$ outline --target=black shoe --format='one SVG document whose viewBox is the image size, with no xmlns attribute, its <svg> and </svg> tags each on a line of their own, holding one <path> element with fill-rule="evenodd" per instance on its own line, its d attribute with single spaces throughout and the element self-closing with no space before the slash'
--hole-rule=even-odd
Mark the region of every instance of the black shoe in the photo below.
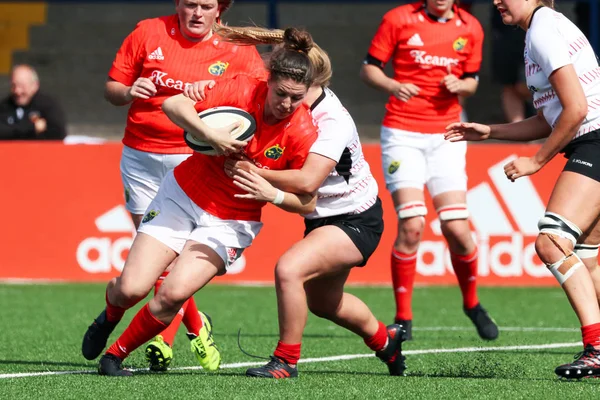
<svg viewBox="0 0 600 400">
<path fill-rule="evenodd" d="M 575 356 L 575 360 L 571 363 L 562 365 L 555 369 L 555 373 L 561 378 L 574 379 L 578 379 L 586 377 L 593 377 L 600 376 L 600 350 L 595 349 L 592 345 L 588 345 L 583 351 Z"/>
<path fill-rule="evenodd" d="M 286 378 L 293 378 L 298 377 L 298 371 L 296 367 L 293 367 L 286 363 L 282 360 L 273 356 L 270 357 L 271 360 L 265 365 L 261 367 L 247 369 L 246 376 L 254 377 L 267 378 L 281 379 Z"/>
<path fill-rule="evenodd" d="M 410 341 L 413 339 L 412 334 L 412 320 L 395 320 L 395 324 L 400 325 L 400 326 L 405 333 L 404 334 L 404 341 Z"/>
<path fill-rule="evenodd" d="M 494 340 L 498 338 L 499 332 L 498 328 L 496 324 L 486 311 L 481 305 L 482 304 L 478 304 L 474 307 L 469 309 L 463 308 L 464 312 L 468 316 L 475 326 L 480 337 L 485 340 Z"/>
<path fill-rule="evenodd" d="M 108 338 L 118 323 L 119 322 L 109 322 L 106 318 L 106 308 L 94 321 L 88 328 L 83 338 L 82 347 L 82 355 L 88 360 L 94 360 L 100 355 L 106 346 Z"/>
<path fill-rule="evenodd" d="M 100 359 L 98 369 L 98 374 L 108 376 L 133 376 L 132 372 L 122 368 L 122 360 L 119 358 L 111 354 L 104 354 Z"/>
<path fill-rule="evenodd" d="M 391 376 L 403 376 L 406 369 L 405 358 L 402 354 L 402 342 L 404 341 L 405 333 L 398 324 L 387 325 L 388 340 L 388 344 L 384 350 L 376 352 L 376 356 L 382 360 L 383 362 L 387 364 L 389 372 Z"/>
</svg>

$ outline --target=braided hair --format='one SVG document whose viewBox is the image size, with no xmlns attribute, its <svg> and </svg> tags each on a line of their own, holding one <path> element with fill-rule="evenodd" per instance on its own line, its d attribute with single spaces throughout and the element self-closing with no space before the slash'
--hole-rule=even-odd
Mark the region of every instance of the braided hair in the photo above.
<svg viewBox="0 0 600 400">
<path fill-rule="evenodd" d="M 234 27 L 218 25 L 214 27 L 214 31 L 226 40 L 241 45 L 272 45 L 276 46 L 276 50 L 270 54 L 266 62 L 269 70 L 273 73 L 273 68 L 280 69 L 271 63 L 276 57 L 279 50 L 287 48 L 285 44 L 287 40 L 289 50 L 307 54 L 312 66 L 313 78 L 313 84 L 320 86 L 328 86 L 332 76 L 332 71 L 331 62 L 326 52 L 310 39 L 312 45 L 308 46 L 308 51 L 303 51 L 301 46 L 306 46 L 306 41 L 303 45 L 298 43 L 298 33 L 309 35 L 305 32 L 292 28 L 286 30 L 274 29 L 269 29 L 258 27 Z"/>
</svg>

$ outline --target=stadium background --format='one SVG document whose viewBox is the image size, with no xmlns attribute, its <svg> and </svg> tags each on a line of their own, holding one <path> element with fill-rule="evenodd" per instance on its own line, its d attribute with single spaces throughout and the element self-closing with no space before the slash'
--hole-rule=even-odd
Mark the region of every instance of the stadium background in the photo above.
<svg viewBox="0 0 600 400">
<path fill-rule="evenodd" d="M 32 398 L 55 399 L 168 399 L 209 398 L 254 399 L 398 399 L 592 399 L 600 397 L 600 379 L 589 379 L 572 384 L 558 381 L 553 371 L 582 348 L 579 325 L 561 289 L 533 259 L 531 246 L 540 214 L 562 160 L 556 160 L 533 177 L 511 184 L 502 176 L 501 167 L 509 156 L 533 154 L 537 145 L 471 145 L 469 152 L 469 195 L 473 224 L 481 251 L 481 301 L 500 325 L 500 337 L 492 343 L 483 343 L 462 311 L 459 289 L 443 261 L 443 243 L 436 231 L 435 215 L 428 215 L 426 237 L 418 281 L 421 285 L 414 290 L 414 340 L 403 345 L 408 367 L 407 377 L 390 377 L 385 367 L 354 334 L 311 314 L 304 335 L 299 379 L 283 381 L 246 379 L 245 368 L 264 364 L 239 352 L 237 339 L 241 327 L 243 347 L 253 354 L 269 355 L 278 338 L 276 299 L 273 287 L 210 285 L 195 295 L 198 306 L 213 317 L 216 339 L 224 357 L 220 372 L 213 374 L 200 371 L 182 328 L 175 341 L 173 362 L 167 374 L 147 374 L 143 351 L 135 351 L 124 365 L 137 371 L 133 379 L 113 380 L 96 374 L 97 363 L 81 358 L 81 336 L 104 303 L 105 281 L 117 274 L 132 238 L 131 223 L 124 209 L 118 164 L 126 109 L 112 107 L 102 99 L 103 84 L 116 49 L 138 20 L 172 12 L 172 1 L 72 1 L 66 2 L 0 4 L 0 94 L 8 93 L 8 71 L 12 63 L 30 63 L 39 70 L 43 88 L 59 97 L 68 112 L 71 134 L 109 139 L 107 143 L 95 145 L 65 145 L 60 143 L 0 142 L 0 326 L 3 330 L 0 351 L 0 399 Z M 335 70 L 333 86 L 358 122 L 372 169 L 381 184 L 377 137 L 385 99 L 358 80 L 360 62 L 383 13 L 402 1 L 258 1 L 239 0 L 226 18 L 233 24 L 251 21 L 263 26 L 277 19 L 281 25 L 305 25 L 331 54 Z M 232 281 L 271 282 L 274 259 L 301 234 L 301 219 L 267 206 L 267 226 L 247 255 L 247 267 L 225 279 Z M 396 222 L 387 193 L 381 188 L 388 228 L 373 262 L 352 274 L 352 281 L 389 287 L 349 287 L 382 321 L 391 322 L 395 306 L 389 284 L 389 254 Z M 499 87 L 491 83 L 489 39 L 485 44 L 480 91 L 468 104 L 470 118 L 487 122 L 500 121 Z M 472 10 L 487 32 L 491 0 L 477 1 Z M 127 313 L 110 339 L 120 334 L 144 301 Z M 572 1 L 557 0 L 559 9 L 572 18 Z"/>
<path fill-rule="evenodd" d="M 57 96 L 67 111 L 70 135 L 96 137 L 108 142 L 92 146 L 39 143 L 0 143 L 0 170 L 3 177 L 3 192 L 13 194 L 0 197 L 0 208 L 4 213 L 0 242 L 7 251 L 0 263 L 0 280 L 104 281 L 120 272 L 132 238 L 132 226 L 123 207 L 118 162 L 127 108 L 110 106 L 102 97 L 103 86 L 114 55 L 124 38 L 140 19 L 173 13 L 173 1 L 65 1 L 0 3 L 0 93 L 8 93 L 10 66 L 16 63 L 32 64 L 39 72 L 42 89 Z M 383 185 L 377 139 L 386 96 L 369 88 L 358 79 L 358 69 L 383 13 L 402 2 L 284 0 L 256 1 L 238 0 L 224 18 L 230 24 L 249 24 L 305 27 L 331 56 L 334 68 L 332 87 L 352 114 L 359 128 L 372 169 L 379 182 L 385 209 L 387 230 L 379 248 L 367 267 L 353 272 L 351 282 L 365 284 L 387 284 L 389 280 L 389 254 L 396 224 L 393 208 Z M 536 145 L 514 145 L 480 144 L 471 146 L 468 160 L 469 194 L 473 231 L 479 245 L 481 282 L 487 285 L 555 285 L 554 280 L 535 256 L 532 243 L 537 232 L 536 224 L 550 193 L 552 179 L 564 161 L 557 159 L 540 173 L 510 185 L 501 175 L 501 167 L 507 158 L 535 152 Z M 265 229 L 232 274 L 219 278 L 220 282 L 271 282 L 273 267 L 279 255 L 302 234 L 301 219 L 267 206 Z M 424 242 L 420 250 L 417 284 L 454 284 L 454 279 L 435 213 L 429 212 Z M 501 122 L 500 88 L 490 77 L 490 40 L 485 40 L 480 89 L 467 103 L 468 119 L 483 122 Z M 480 20 L 489 38 L 491 1 L 474 1 L 471 11 Z M 573 19 L 573 2 L 558 0 L 558 9 Z M 593 45 L 598 45 L 598 18 L 592 18 Z M 594 1 L 590 5 L 597 16 L 600 5 Z M 27 248 L 33 243 L 40 250 L 32 253 Z"/>
</svg>

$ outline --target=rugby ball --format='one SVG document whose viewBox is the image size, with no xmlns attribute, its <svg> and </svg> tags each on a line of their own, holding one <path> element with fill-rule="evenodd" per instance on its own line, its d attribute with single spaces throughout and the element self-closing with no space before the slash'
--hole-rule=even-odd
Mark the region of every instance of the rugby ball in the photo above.
<svg viewBox="0 0 600 400">
<path fill-rule="evenodd" d="M 249 141 L 254 135 L 256 128 L 256 122 L 252 115 L 240 108 L 225 106 L 221 106 L 208 109 L 201 112 L 198 115 L 210 128 L 218 128 L 225 127 L 239 121 L 242 124 L 230 134 L 232 138 L 242 141 Z M 198 138 L 188 132 L 184 132 L 184 139 L 187 145 L 195 151 L 207 155 L 216 155 L 216 151 L 209 143 Z"/>
</svg>

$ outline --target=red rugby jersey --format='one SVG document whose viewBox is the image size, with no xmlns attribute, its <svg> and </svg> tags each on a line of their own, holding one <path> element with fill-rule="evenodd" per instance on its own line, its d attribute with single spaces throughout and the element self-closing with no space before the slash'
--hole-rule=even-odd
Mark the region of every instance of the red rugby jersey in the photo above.
<svg viewBox="0 0 600 400">
<path fill-rule="evenodd" d="M 197 103 L 195 108 L 200 111 L 217 106 L 232 106 L 246 110 L 255 118 L 257 128 L 254 136 L 245 148 L 245 154 L 252 159 L 257 167 L 277 170 L 301 168 L 318 134 L 308 107 L 303 104 L 290 116 L 274 125 L 268 125 L 263 120 L 264 107 L 267 93 L 267 82 L 239 74 L 236 78 L 219 80 L 213 89 L 209 90 L 204 101 Z M 174 169 L 176 181 L 193 202 L 206 211 L 222 219 L 245 220 L 260 221 L 261 210 L 265 203 L 256 201 L 235 198 L 234 194 L 243 193 L 224 172 L 225 157 L 208 156 L 198 153 L 194 154 Z"/>
<path fill-rule="evenodd" d="M 392 59 L 395 80 L 404 83 L 413 83 L 421 89 L 419 95 L 412 97 L 407 103 L 390 96 L 387 105 L 383 125 L 387 127 L 423 133 L 442 133 L 449 123 L 459 121 L 461 109 L 457 95 L 451 93 L 439 83 L 448 72 L 449 65 L 453 74 L 460 78 L 464 73 L 479 72 L 482 57 L 483 31 L 477 19 L 463 10 L 456 12 L 453 18 L 444 22 L 437 21 L 428 16 L 423 7 L 422 2 L 397 7 L 386 13 L 371 43 L 368 54 L 385 63 Z"/>
<path fill-rule="evenodd" d="M 198 81 L 231 77 L 243 73 L 258 77 L 267 77 L 264 64 L 254 46 L 238 46 L 224 41 L 215 34 L 208 40 L 200 42 L 190 42 L 180 34 L 177 15 L 173 15 L 141 21 L 134 30 L 124 41 L 117 54 L 109 73 L 109 77 L 128 86 L 132 85 L 138 77 L 145 77 L 151 79 L 157 88 L 157 94 L 148 100 L 136 99 L 130 104 L 123 143 L 132 148 L 143 151 L 166 154 L 190 153 L 191 149 L 184 142 L 181 129 L 171 122 L 161 110 L 162 104 L 166 98 L 181 93 L 186 85 Z"/>
</svg>

